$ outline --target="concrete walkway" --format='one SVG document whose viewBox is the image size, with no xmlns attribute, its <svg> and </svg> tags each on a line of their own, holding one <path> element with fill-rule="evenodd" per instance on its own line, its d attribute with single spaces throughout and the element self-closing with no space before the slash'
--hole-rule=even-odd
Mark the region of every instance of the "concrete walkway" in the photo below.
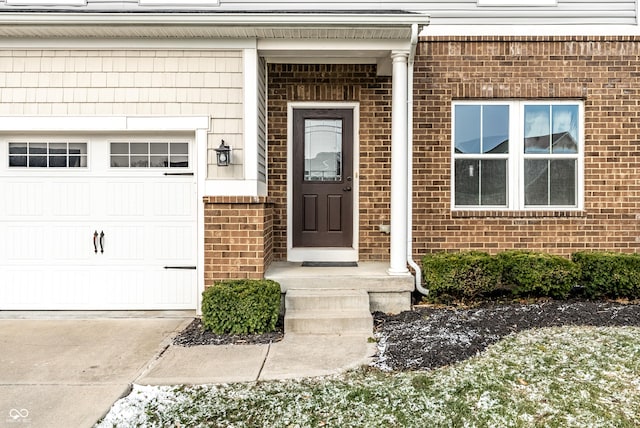
<svg viewBox="0 0 640 428">
<path fill-rule="evenodd" d="M 376 352 L 375 343 L 368 343 L 368 337 L 362 336 L 302 335 L 287 334 L 283 340 L 269 345 L 250 345 L 200 346 L 190 347 L 170 346 L 160 359 L 154 362 L 146 372 L 136 379 L 135 383 L 145 385 L 205 384 L 218 383 L 249 382 L 261 380 L 285 379 L 329 375 L 367 364 Z"/>
<path fill-rule="evenodd" d="M 84 319 L 80 315 L 72 319 L 0 319 L 0 426 L 90 427 L 107 412 L 115 401 L 128 393 L 131 384 L 163 385 L 246 382 L 328 375 L 366 364 L 375 353 L 375 345 L 362 336 L 316 336 L 287 334 L 282 341 L 268 345 L 197 346 L 188 348 L 171 345 L 171 339 L 191 321 L 192 317 L 156 318 Z"/>
</svg>

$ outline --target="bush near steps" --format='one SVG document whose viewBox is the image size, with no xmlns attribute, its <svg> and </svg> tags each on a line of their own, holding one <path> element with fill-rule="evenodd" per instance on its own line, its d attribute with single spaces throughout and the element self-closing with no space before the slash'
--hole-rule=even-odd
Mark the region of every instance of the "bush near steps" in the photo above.
<svg viewBox="0 0 640 428">
<path fill-rule="evenodd" d="M 427 300 L 434 302 L 447 303 L 454 301 L 478 300 L 495 298 L 544 297 L 563 299 L 573 295 L 579 295 L 589 298 L 621 298 L 636 299 L 640 298 L 640 255 L 634 254 L 603 252 L 577 252 L 569 259 L 561 256 L 529 251 L 507 251 L 493 255 L 476 251 L 437 253 L 426 255 L 422 260 L 424 287 L 430 291 Z"/>
<path fill-rule="evenodd" d="M 275 330 L 279 312 L 281 295 L 280 286 L 277 282 L 269 280 L 258 280 L 242 279 L 220 281 L 205 289 L 202 300 L 202 321 L 204 328 L 218 334 L 241 334 L 270 332 Z"/>
</svg>

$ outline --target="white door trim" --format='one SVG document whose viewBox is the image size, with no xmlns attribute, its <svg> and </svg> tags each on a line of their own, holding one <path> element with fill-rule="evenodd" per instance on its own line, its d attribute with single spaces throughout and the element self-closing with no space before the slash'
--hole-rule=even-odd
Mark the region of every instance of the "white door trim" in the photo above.
<svg viewBox="0 0 640 428">
<path fill-rule="evenodd" d="M 0 116 L 0 133 L 18 133 L 47 131 L 56 132 L 136 132 L 180 131 L 192 133 L 195 146 L 193 153 L 194 172 L 196 177 L 197 235 L 197 285 L 195 291 L 197 305 L 195 309 L 199 315 L 201 311 L 201 295 L 205 288 L 204 275 L 204 212 L 203 201 L 206 177 L 207 155 L 207 131 L 209 127 L 209 117 L 203 116 L 157 116 L 153 117 L 135 116 L 34 116 L 30 117 L 18 116 Z"/>
<path fill-rule="evenodd" d="M 355 102 L 289 102 L 287 108 L 288 112 L 287 135 L 287 260 L 292 262 L 313 261 L 358 261 L 359 238 L 359 103 Z M 293 225 L 292 219 L 293 211 L 293 166 L 292 162 L 293 156 L 293 109 L 351 109 L 353 113 L 353 230 L 352 248 L 329 248 L 317 247 L 309 248 L 293 247 L 292 229 Z"/>
</svg>

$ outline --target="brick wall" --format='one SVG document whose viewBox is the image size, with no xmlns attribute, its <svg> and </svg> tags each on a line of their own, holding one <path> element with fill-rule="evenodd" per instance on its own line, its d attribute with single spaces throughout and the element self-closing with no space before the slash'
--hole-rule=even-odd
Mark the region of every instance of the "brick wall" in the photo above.
<svg viewBox="0 0 640 428">
<path fill-rule="evenodd" d="M 272 214 L 271 203 L 264 197 L 204 197 L 205 221 L 205 286 L 211 286 L 215 280 L 228 279 L 262 279 L 266 268 L 272 261 Z"/>
<path fill-rule="evenodd" d="M 390 149 L 391 117 L 391 77 L 376 77 L 376 65 L 293 65 L 271 64 L 268 72 L 269 174 L 269 196 L 274 203 L 273 232 L 274 256 L 276 260 L 286 260 L 286 239 L 287 219 L 286 215 L 287 143 L 287 102 L 360 102 L 359 150 L 360 220 L 359 252 L 361 260 L 384 260 L 389 258 L 389 238 L 377 230 L 379 224 L 389 224 Z"/>
<path fill-rule="evenodd" d="M 639 222 L 640 168 L 640 38 L 573 37 L 521 38 L 457 38 L 422 38 L 416 60 L 414 98 L 414 198 L 415 202 L 414 223 L 415 255 L 441 250 L 476 249 L 494 252 L 506 249 L 528 249 L 567 254 L 577 250 L 599 249 L 633 252 L 640 246 Z M 581 99 L 585 106 L 584 210 L 580 212 L 451 212 L 451 101 L 473 99 Z"/>
</svg>

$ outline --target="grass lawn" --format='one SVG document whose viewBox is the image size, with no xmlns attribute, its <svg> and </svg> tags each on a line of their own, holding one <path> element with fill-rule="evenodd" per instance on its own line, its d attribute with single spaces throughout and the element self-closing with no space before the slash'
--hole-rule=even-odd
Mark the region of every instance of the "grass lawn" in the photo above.
<svg viewBox="0 0 640 428">
<path fill-rule="evenodd" d="M 213 386 L 151 387 L 137 385 L 129 396 L 117 402 L 99 426 L 104 427 L 195 427 L 200 426 L 223 427 L 605 427 L 640 427 L 640 327 L 599 328 L 587 327 L 562 327 L 527 331 L 507 338 L 475 357 L 459 364 L 427 372 L 383 372 L 368 367 L 339 376 L 313 379 Z"/>
</svg>

